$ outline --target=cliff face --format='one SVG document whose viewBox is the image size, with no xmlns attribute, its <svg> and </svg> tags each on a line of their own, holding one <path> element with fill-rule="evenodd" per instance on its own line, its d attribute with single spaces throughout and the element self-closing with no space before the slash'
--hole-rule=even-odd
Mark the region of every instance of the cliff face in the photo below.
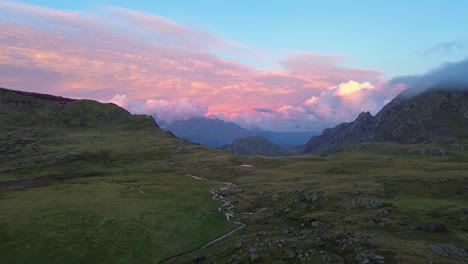
<svg viewBox="0 0 468 264">
<path fill-rule="evenodd" d="M 448 137 L 468 137 L 468 88 L 465 90 L 448 91 L 441 89 L 433 89 L 425 91 L 417 95 L 409 96 L 403 92 L 383 108 L 383 109 L 373 117 L 369 112 L 361 113 L 355 121 L 348 123 L 343 123 L 333 128 L 325 129 L 322 134 L 311 138 L 305 146 L 304 153 L 326 151 L 337 146 L 366 141 L 392 142 L 407 143 L 418 143 L 433 139 Z"/>
</svg>

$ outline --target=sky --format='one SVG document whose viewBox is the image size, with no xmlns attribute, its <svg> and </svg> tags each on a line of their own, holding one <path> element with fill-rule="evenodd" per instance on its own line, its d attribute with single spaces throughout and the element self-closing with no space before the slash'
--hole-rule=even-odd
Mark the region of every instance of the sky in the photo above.
<svg viewBox="0 0 468 264">
<path fill-rule="evenodd" d="M 448 64 L 468 58 L 467 1 L 262 1 L 31 1 L 13 2 L 0 0 L 0 87 L 116 103 L 133 113 L 153 115 L 160 123 L 201 116 L 233 121 L 246 128 L 279 131 L 316 131 L 346 121 L 352 121 L 361 111 L 369 111 L 374 114 L 406 87 L 391 80 L 409 76 L 423 75 Z"/>
</svg>

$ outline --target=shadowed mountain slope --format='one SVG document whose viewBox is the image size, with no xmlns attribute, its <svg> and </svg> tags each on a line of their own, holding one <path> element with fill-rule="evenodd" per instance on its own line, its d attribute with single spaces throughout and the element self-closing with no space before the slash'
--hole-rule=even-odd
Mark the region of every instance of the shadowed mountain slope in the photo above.
<svg viewBox="0 0 468 264">
<path fill-rule="evenodd" d="M 230 144 L 222 146 L 221 149 L 226 150 L 226 151 L 240 155 L 253 155 L 276 156 L 287 156 L 291 154 L 286 148 L 271 142 L 261 136 L 255 136 L 251 137 L 248 137 L 236 139 Z"/>
<path fill-rule="evenodd" d="M 176 135 L 176 136 L 190 140 L 194 142 L 209 146 L 216 147 L 231 143 L 234 139 L 244 137 L 253 136 L 254 133 L 237 125 L 237 124 L 230 122 L 226 122 L 222 120 L 200 117 L 186 120 L 179 120 L 163 127 L 166 130 L 170 131 Z"/>
<path fill-rule="evenodd" d="M 453 137 L 468 137 L 468 88 L 457 90 L 431 89 L 411 97 L 406 91 L 399 95 L 374 116 L 367 112 L 361 113 L 353 122 L 341 124 L 333 128 L 325 129 L 321 135 L 312 137 L 307 143 L 304 149 L 304 153 L 327 151 L 352 143 L 365 142 L 375 142 L 419 143 L 442 140 Z"/>
</svg>

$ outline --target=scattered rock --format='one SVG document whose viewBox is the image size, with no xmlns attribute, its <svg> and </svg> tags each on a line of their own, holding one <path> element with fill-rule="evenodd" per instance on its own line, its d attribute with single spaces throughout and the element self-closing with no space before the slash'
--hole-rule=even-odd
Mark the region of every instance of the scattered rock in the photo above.
<svg viewBox="0 0 468 264">
<path fill-rule="evenodd" d="M 383 216 L 389 215 L 393 210 L 389 208 L 381 208 L 383 209 L 379 209 L 372 212 L 373 215 L 374 213 L 374 215 L 382 217 Z"/>
<path fill-rule="evenodd" d="M 263 208 L 259 209 L 259 212 L 264 212 L 268 210 L 268 208 Z"/>
<path fill-rule="evenodd" d="M 260 259 L 260 255 L 255 253 L 252 253 L 250 256 L 250 258 L 252 262 L 256 261 Z"/>
<path fill-rule="evenodd" d="M 303 257 L 304 259 L 305 253 L 305 252 L 299 249 L 299 250 L 296 251 L 297 258 L 302 260 Z"/>
<path fill-rule="evenodd" d="M 311 223 L 318 220 L 317 218 L 305 217 L 303 219 L 304 224 L 305 223 Z"/>
<path fill-rule="evenodd" d="M 431 223 L 426 223 L 419 226 L 419 229 L 423 231 L 432 232 L 443 232 L 447 231 L 447 226 L 444 224 L 440 222 L 429 222 Z"/>
<path fill-rule="evenodd" d="M 206 260 L 206 257 L 204 256 L 197 256 L 193 258 L 192 261 L 194 263 L 200 263 Z"/>
<path fill-rule="evenodd" d="M 358 263 L 362 264 L 373 263 L 384 263 L 385 257 L 377 254 L 375 253 L 371 250 L 360 247 L 355 249 L 355 253 L 356 255 L 355 259 L 356 259 Z"/>
<path fill-rule="evenodd" d="M 459 248 L 456 246 L 452 244 L 431 244 L 433 245 L 429 245 L 429 247 L 435 254 L 446 257 L 458 259 L 464 259 L 468 258 L 468 250 L 466 249 Z"/>
<path fill-rule="evenodd" d="M 362 200 L 361 198 L 361 204 L 364 208 L 369 209 L 377 208 L 383 206 L 384 204 L 383 202 L 367 198 L 363 198 Z"/>
<path fill-rule="evenodd" d="M 454 151 L 463 151 L 464 149 L 464 145 L 459 143 L 454 143 L 450 145 L 450 149 Z"/>
<path fill-rule="evenodd" d="M 351 191 L 350 194 L 352 196 L 360 195 L 362 193 L 359 191 Z"/>
<path fill-rule="evenodd" d="M 468 119 L 468 111 L 464 113 L 463 116 L 464 118 Z"/>
<path fill-rule="evenodd" d="M 306 192 L 301 195 L 299 199 L 300 201 L 305 202 L 305 201 L 310 202 L 315 202 L 319 200 L 320 198 L 320 193 L 316 191 L 311 191 L 313 192 Z"/>
<path fill-rule="evenodd" d="M 257 251 L 256 247 L 252 246 L 249 247 L 249 252 L 252 253 Z"/>
<path fill-rule="evenodd" d="M 285 240 L 281 240 L 283 239 L 279 240 L 276 240 L 276 245 L 280 248 L 286 245 L 286 244 Z"/>
<path fill-rule="evenodd" d="M 311 223 L 311 226 L 315 228 L 318 228 L 320 225 L 319 221 L 315 221 Z"/>
<path fill-rule="evenodd" d="M 345 232 L 342 238 L 337 240 L 337 242 L 340 247 L 351 246 L 359 245 L 367 242 L 368 240 L 369 239 L 365 236 L 351 232 Z"/>
<path fill-rule="evenodd" d="M 358 203 L 354 202 L 350 202 L 352 203 L 347 203 L 343 204 L 343 207 L 348 210 L 353 209 L 359 209 L 361 207 Z"/>
<path fill-rule="evenodd" d="M 428 147 L 424 148 L 420 148 L 418 152 L 420 156 L 445 156 L 448 154 L 449 154 L 447 150 L 441 149 L 427 148 Z"/>
</svg>

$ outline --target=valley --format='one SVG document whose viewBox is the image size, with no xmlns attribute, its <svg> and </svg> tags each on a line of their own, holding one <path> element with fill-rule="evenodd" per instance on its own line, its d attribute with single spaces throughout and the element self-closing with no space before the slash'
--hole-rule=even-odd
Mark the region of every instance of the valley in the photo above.
<svg viewBox="0 0 468 264">
<path fill-rule="evenodd" d="M 163 130 L 144 116 L 133 116 L 112 104 L 105 105 L 91 101 L 65 101 L 54 97 L 45 99 L 33 94 L 26 95 L 3 90 L 2 102 L 11 102 L 1 106 L 1 186 L 11 186 L 6 183 L 19 180 L 48 179 L 39 186 L 20 186 L 0 190 L 0 252 L 5 263 L 268 263 L 464 263 L 467 259 L 468 175 L 468 143 L 466 137 L 453 138 L 454 142 L 405 144 L 382 142 L 363 142 L 349 144 L 340 151 L 329 155 L 306 155 L 271 158 L 262 156 L 238 156 L 180 139 Z M 80 122 L 69 122 L 68 113 L 81 116 Z"/>
<path fill-rule="evenodd" d="M 468 264 L 468 37 L 466 33 L 468 1 L 202 1 L 132 1 L 92 0 L 74 1 L 0 0 L 0 264 L 415 264 Z"/>
</svg>

